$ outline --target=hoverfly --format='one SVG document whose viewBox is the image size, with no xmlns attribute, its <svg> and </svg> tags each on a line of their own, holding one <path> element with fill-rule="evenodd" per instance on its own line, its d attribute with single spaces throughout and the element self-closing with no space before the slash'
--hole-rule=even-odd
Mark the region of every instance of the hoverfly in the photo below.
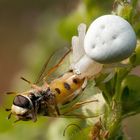
<svg viewBox="0 0 140 140">
<path fill-rule="evenodd" d="M 42 86 L 38 86 L 37 84 L 33 84 L 29 81 L 24 78 L 21 78 L 24 80 L 30 84 L 31 84 L 32 89 L 26 92 L 20 93 L 15 96 L 11 109 L 11 113 L 10 113 L 8 118 L 10 118 L 12 114 L 13 115 L 18 119 L 16 120 L 21 120 L 25 121 L 30 120 L 36 121 L 37 119 L 37 115 L 50 116 L 56 117 L 61 116 L 67 116 L 68 113 L 78 108 L 83 104 L 93 102 L 93 101 L 78 102 L 73 105 L 66 110 L 65 112 L 61 112 L 61 106 L 62 108 L 66 105 L 72 102 L 75 98 L 79 96 L 84 89 L 85 89 L 87 81 L 91 76 L 94 76 L 94 73 L 92 73 L 93 68 L 89 69 L 87 69 L 87 72 L 81 73 L 75 68 L 74 67 L 77 62 L 79 62 L 85 53 L 84 51 L 83 42 L 85 34 L 86 28 L 85 24 L 80 24 L 78 28 L 79 36 L 77 37 L 73 37 L 72 42 L 72 49 L 66 52 L 64 56 L 62 57 L 58 63 L 49 70 L 48 71 L 46 76 L 44 72 L 46 68 L 46 65 L 43 69 L 43 71 L 39 77 L 37 83 L 40 81 L 44 81 Z M 68 71 L 66 72 L 61 76 L 53 80 L 48 83 L 47 81 L 47 77 L 59 67 L 66 57 L 66 56 L 71 53 L 71 65 Z M 102 70 L 100 66 L 98 71 Z"/>
</svg>

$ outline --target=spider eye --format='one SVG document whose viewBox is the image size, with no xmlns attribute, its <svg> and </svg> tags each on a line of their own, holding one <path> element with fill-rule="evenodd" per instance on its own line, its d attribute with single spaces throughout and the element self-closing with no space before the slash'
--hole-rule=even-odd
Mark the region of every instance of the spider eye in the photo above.
<svg viewBox="0 0 140 140">
<path fill-rule="evenodd" d="M 17 95 L 14 100 L 13 103 L 15 105 L 19 107 L 26 108 L 26 109 L 30 109 L 31 107 L 29 99 L 21 95 Z"/>
</svg>

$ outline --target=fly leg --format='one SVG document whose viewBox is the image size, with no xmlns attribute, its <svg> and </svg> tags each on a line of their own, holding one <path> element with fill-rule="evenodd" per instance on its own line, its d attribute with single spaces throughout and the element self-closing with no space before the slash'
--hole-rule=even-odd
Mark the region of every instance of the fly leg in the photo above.
<svg viewBox="0 0 140 140">
<path fill-rule="evenodd" d="M 56 117 L 60 116 L 60 112 L 58 106 L 55 94 L 52 94 L 52 97 L 50 101 L 53 106 L 54 104 L 54 108 L 56 113 Z"/>
<path fill-rule="evenodd" d="M 85 78 L 84 83 L 83 82 L 81 89 L 82 87 L 82 91 L 84 91 L 84 89 L 85 89 L 87 85 L 87 80 L 88 82 L 87 78 Z"/>
<path fill-rule="evenodd" d="M 67 114 L 73 111 L 82 107 L 83 105 L 94 102 L 98 102 L 98 100 L 94 99 L 96 100 L 89 100 L 81 102 L 79 102 L 75 104 L 67 111 L 62 114 L 63 115 Z"/>
<path fill-rule="evenodd" d="M 60 112 L 58 107 L 57 104 L 56 97 L 54 101 L 55 107 L 55 111 L 56 109 L 57 116 L 60 116 Z"/>
</svg>

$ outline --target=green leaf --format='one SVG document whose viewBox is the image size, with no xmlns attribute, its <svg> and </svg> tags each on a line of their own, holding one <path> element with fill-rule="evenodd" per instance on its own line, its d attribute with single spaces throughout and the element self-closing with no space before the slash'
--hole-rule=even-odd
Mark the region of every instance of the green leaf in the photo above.
<svg viewBox="0 0 140 140">
<path fill-rule="evenodd" d="M 91 127 L 85 127 L 87 128 L 83 128 L 82 130 L 79 130 L 79 132 L 75 132 L 75 134 L 70 138 L 73 140 L 80 140 L 78 139 L 83 140 L 88 140 L 90 137 L 90 133 L 89 135 Z"/>
<path fill-rule="evenodd" d="M 140 84 L 139 86 L 140 81 L 140 77 L 133 75 L 129 75 L 123 80 L 122 85 L 122 112 L 124 116 L 130 115 L 131 114 L 135 114 L 139 112 L 140 112 Z"/>
<path fill-rule="evenodd" d="M 67 17 L 62 20 L 59 25 L 59 31 L 62 36 L 66 39 L 70 41 L 72 36 L 75 35 L 77 35 L 77 26 L 81 23 L 87 23 L 88 18 L 87 15 L 85 5 L 83 5 L 81 4 L 76 11 L 72 13 Z"/>
<path fill-rule="evenodd" d="M 135 53 L 136 56 L 134 65 L 140 65 L 140 42 L 138 42 L 137 44 L 136 51 L 135 49 L 136 55 Z"/>
<path fill-rule="evenodd" d="M 131 18 L 130 20 L 131 17 L 132 7 L 133 6 L 126 4 L 125 3 L 120 11 L 119 15 L 122 16 L 122 17 L 130 22 L 131 22 Z"/>
</svg>

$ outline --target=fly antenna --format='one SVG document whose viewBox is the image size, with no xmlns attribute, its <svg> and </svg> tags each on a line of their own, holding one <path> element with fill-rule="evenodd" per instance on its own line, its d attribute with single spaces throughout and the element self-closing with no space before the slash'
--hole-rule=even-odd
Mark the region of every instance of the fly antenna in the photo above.
<svg viewBox="0 0 140 140">
<path fill-rule="evenodd" d="M 30 81 L 23 77 L 20 77 L 20 79 L 28 83 L 28 84 L 32 84 Z"/>
<path fill-rule="evenodd" d="M 67 125 L 63 132 L 63 136 L 65 136 L 67 129 L 71 126 L 75 126 L 76 127 L 81 131 L 83 129 L 79 128 L 81 127 L 76 124 L 70 124 L 68 125 Z"/>
<path fill-rule="evenodd" d="M 31 82 L 25 78 L 23 77 L 21 77 L 19 78 L 31 85 L 31 87 L 35 89 L 40 90 L 40 87 L 39 87 Z"/>
<path fill-rule="evenodd" d="M 11 117 L 12 113 L 10 113 L 7 118 L 9 120 Z"/>
<path fill-rule="evenodd" d="M 16 92 L 6 92 L 5 94 L 9 95 L 16 94 Z"/>
<path fill-rule="evenodd" d="M 4 110 L 8 112 L 12 110 L 10 108 L 6 108 L 6 109 Z"/>
</svg>

